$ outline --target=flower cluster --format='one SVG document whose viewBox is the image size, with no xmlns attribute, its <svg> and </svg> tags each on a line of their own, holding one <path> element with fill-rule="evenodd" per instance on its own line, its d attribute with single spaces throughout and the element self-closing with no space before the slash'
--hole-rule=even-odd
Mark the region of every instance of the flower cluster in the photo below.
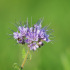
<svg viewBox="0 0 70 70">
<path fill-rule="evenodd" d="M 35 50 L 40 47 L 43 46 L 43 41 L 50 42 L 49 35 L 48 36 L 44 27 L 43 29 L 41 23 L 37 24 L 33 25 L 35 26 L 29 28 L 27 25 L 27 27 L 23 26 L 19 26 L 18 29 L 18 31 L 13 33 L 14 38 L 16 39 L 18 43 L 23 44 L 25 44 L 26 43 L 30 49 L 31 50 Z"/>
</svg>

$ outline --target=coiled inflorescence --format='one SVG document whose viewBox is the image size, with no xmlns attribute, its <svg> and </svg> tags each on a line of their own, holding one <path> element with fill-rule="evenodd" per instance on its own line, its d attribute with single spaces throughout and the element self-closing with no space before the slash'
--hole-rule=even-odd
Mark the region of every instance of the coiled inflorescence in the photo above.
<svg viewBox="0 0 70 70">
<path fill-rule="evenodd" d="M 46 31 L 48 31 L 44 28 L 46 27 L 42 28 L 41 22 L 38 24 L 37 22 L 34 26 L 33 24 L 33 27 L 28 27 L 27 25 L 27 28 L 24 24 L 24 26 L 20 26 L 18 27 L 18 31 L 13 33 L 13 37 L 17 40 L 18 43 L 23 44 L 27 44 L 27 45 L 30 49 L 31 50 L 35 50 L 40 47 L 43 46 L 43 41 L 50 42 L 49 36 Z"/>
</svg>

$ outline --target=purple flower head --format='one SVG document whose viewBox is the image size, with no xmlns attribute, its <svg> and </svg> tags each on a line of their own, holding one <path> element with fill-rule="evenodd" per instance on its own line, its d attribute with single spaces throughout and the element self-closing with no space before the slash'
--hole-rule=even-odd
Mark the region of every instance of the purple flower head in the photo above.
<svg viewBox="0 0 70 70">
<path fill-rule="evenodd" d="M 38 44 L 34 43 L 32 43 L 27 46 L 31 49 L 29 50 L 35 50 L 39 47 Z"/>
<path fill-rule="evenodd" d="M 47 35 L 45 30 L 43 29 L 41 29 L 39 35 L 38 36 L 40 37 L 38 38 L 47 42 L 49 42 L 50 41 L 49 36 L 50 35 Z"/>
<path fill-rule="evenodd" d="M 50 42 L 49 35 L 47 33 L 45 28 L 42 28 L 41 21 L 37 23 L 34 25 L 34 26 L 29 28 L 27 24 L 27 26 L 26 28 L 24 24 L 24 26 L 19 26 L 18 28 L 18 32 L 14 32 L 13 35 L 13 36 L 17 41 L 18 43 L 23 44 L 27 44 L 27 45 L 30 49 L 31 50 L 35 50 L 40 47 L 43 46 L 43 41 Z"/>
<path fill-rule="evenodd" d="M 26 38 L 32 41 L 38 41 L 38 36 L 37 32 L 31 31 L 29 31 L 26 36 Z"/>
<path fill-rule="evenodd" d="M 18 28 L 19 30 L 23 37 L 24 36 L 25 36 L 27 32 L 27 29 L 29 28 L 26 28 L 22 26 L 23 27 L 19 26 Z"/>
<path fill-rule="evenodd" d="M 22 37 L 21 33 L 15 32 L 13 34 L 15 39 L 22 38 Z"/>
<path fill-rule="evenodd" d="M 15 40 L 16 38 L 18 43 L 22 43 L 23 45 L 24 41 L 24 40 L 21 33 L 15 32 L 13 33 Z"/>
</svg>

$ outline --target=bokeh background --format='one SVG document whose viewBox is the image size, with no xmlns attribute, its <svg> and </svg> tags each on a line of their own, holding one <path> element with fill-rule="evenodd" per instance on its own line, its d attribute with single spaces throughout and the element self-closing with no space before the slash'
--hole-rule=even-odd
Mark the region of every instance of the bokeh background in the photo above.
<svg viewBox="0 0 70 70">
<path fill-rule="evenodd" d="M 13 40 L 15 39 L 7 39 L 9 38 L 8 34 L 10 33 L 14 33 L 8 28 L 14 29 L 16 32 L 16 27 L 10 23 L 13 23 L 14 25 L 15 21 L 17 22 L 21 21 L 26 22 L 27 16 L 30 24 L 31 22 L 31 16 L 32 18 L 32 24 L 35 24 L 39 19 L 44 17 L 44 21 L 42 25 L 45 26 L 50 24 L 51 23 L 50 27 L 55 31 L 52 33 L 55 37 L 53 39 L 52 43 L 45 43 L 45 45 L 37 51 L 32 53 L 32 60 L 28 60 L 25 65 L 24 68 L 24 70 L 70 70 L 70 0 L 0 0 L 0 70 L 16 70 L 12 68 L 14 67 L 12 67 L 14 63 L 18 63 L 18 65 L 21 65 L 22 61 L 21 63 L 22 59 L 21 54 L 21 50 L 20 46 L 16 45 L 16 41 Z"/>
</svg>

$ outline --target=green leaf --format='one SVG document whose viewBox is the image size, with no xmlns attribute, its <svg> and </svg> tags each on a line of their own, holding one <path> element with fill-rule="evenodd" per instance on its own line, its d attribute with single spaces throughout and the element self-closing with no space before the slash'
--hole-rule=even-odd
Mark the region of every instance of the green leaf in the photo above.
<svg viewBox="0 0 70 70">
<path fill-rule="evenodd" d="M 22 57 L 24 60 L 26 53 L 25 48 L 23 48 L 22 51 Z"/>
<path fill-rule="evenodd" d="M 13 66 L 13 68 L 19 70 L 20 69 L 17 63 L 14 63 Z"/>
</svg>

